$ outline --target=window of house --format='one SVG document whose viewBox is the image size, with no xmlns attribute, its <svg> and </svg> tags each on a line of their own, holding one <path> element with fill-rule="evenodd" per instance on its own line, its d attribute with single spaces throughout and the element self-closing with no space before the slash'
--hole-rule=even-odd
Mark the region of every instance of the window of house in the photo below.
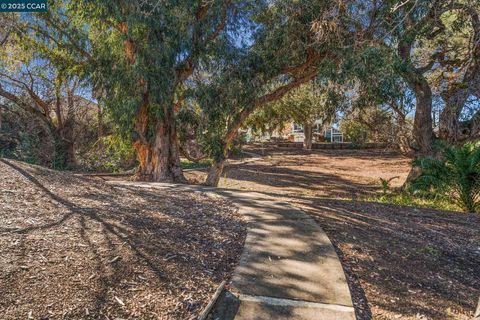
<svg viewBox="0 0 480 320">
<path fill-rule="evenodd" d="M 293 124 L 293 132 L 296 133 L 303 133 L 303 126 L 298 124 Z"/>
</svg>

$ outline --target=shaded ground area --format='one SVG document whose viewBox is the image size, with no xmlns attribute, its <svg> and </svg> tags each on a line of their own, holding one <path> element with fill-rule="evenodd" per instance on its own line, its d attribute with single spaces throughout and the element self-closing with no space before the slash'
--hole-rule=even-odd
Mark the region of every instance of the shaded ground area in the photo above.
<svg viewBox="0 0 480 320">
<path fill-rule="evenodd" d="M 348 278 L 358 319 L 471 319 L 480 293 L 480 215 L 448 212 L 346 200 L 335 200 L 331 198 L 354 199 L 367 193 L 379 191 L 379 177 L 386 179 L 396 176 L 401 178 L 391 181 L 394 187 L 402 184 L 408 173 L 410 160 L 393 152 L 378 150 L 327 150 L 308 152 L 297 150 L 263 150 L 256 148 L 255 153 L 265 152 L 265 157 L 254 162 L 233 165 L 227 168 L 226 175 L 220 182 L 223 187 L 252 190 L 266 193 L 289 202 L 309 213 L 326 232 L 336 248 Z"/>
<path fill-rule="evenodd" d="M 258 320 L 263 319 L 288 320 L 292 319 L 299 320 L 354 320 L 354 311 L 346 279 L 340 261 L 328 237 L 313 219 L 300 210 L 287 203 L 261 193 L 228 189 L 219 189 L 201 186 L 158 183 L 145 183 L 121 181 L 109 182 L 115 185 L 156 188 L 163 190 L 187 191 L 205 193 L 226 198 L 238 207 L 238 211 L 248 222 L 248 234 L 245 241 L 245 247 L 235 271 L 230 285 L 215 307 L 211 319 L 224 320 Z"/>
<path fill-rule="evenodd" d="M 230 276 L 241 252 L 245 236 L 245 224 L 230 203 L 201 194 L 110 186 L 98 180 L 75 176 L 17 162 L 0 160 L 0 313 L 2 319 L 100 319 L 130 318 L 143 319 L 194 319 L 205 305 L 219 283 Z"/>
<path fill-rule="evenodd" d="M 388 179 L 394 177 L 399 177 L 391 182 L 391 186 L 396 187 L 402 185 L 409 172 L 410 159 L 391 151 L 379 150 L 315 150 L 310 152 L 296 149 L 279 149 L 250 147 L 246 150 L 265 156 L 260 160 L 243 164 L 234 160 L 232 165 L 226 167 L 224 175 L 220 182 L 220 187 L 249 190 L 266 190 L 280 194 L 349 198 L 354 198 L 359 195 L 364 195 L 378 190 L 380 185 L 380 178 Z M 201 182 L 204 173 L 198 172 L 186 174 Z"/>
<path fill-rule="evenodd" d="M 465 214 L 363 202 L 321 199 L 304 199 L 296 199 L 296 204 L 312 215 L 325 231 L 335 246 L 348 276 L 353 297 L 359 319 L 369 319 L 371 313 L 374 319 L 471 319 L 480 293 L 480 218 L 478 214 Z"/>
</svg>

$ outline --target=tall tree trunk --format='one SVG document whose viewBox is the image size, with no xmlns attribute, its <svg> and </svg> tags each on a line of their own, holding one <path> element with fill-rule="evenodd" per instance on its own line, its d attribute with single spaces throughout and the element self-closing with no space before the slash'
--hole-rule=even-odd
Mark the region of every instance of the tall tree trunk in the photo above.
<svg viewBox="0 0 480 320">
<path fill-rule="evenodd" d="M 164 114 L 162 118 L 156 122 L 155 129 L 155 135 L 152 142 L 148 142 L 145 138 L 138 140 L 134 143 L 137 153 L 139 164 L 135 178 L 138 180 L 147 181 L 168 182 L 187 183 L 182 171 L 180 161 L 180 156 L 175 124 L 174 111 L 169 108 L 164 108 Z M 148 119 L 146 112 L 139 115 L 137 122 L 137 128 L 146 128 Z"/>
<path fill-rule="evenodd" d="M 424 80 L 414 85 L 413 88 L 417 101 L 414 121 L 413 136 L 416 146 L 416 156 L 419 157 L 427 156 L 432 154 L 434 138 L 432 118 L 432 93 L 428 83 L 424 78 Z"/>
<path fill-rule="evenodd" d="M 305 123 L 304 126 L 304 149 L 309 150 L 313 149 L 312 148 L 313 132 L 313 124 L 311 123 Z"/>
<path fill-rule="evenodd" d="M 214 161 L 211 166 L 208 173 L 207 178 L 204 184 L 210 186 L 218 186 L 221 176 L 223 172 L 225 162 L 225 158 L 220 160 L 214 160 Z"/>
<path fill-rule="evenodd" d="M 408 42 L 400 41 L 398 48 L 399 56 L 403 59 L 406 66 L 402 71 L 402 75 L 408 85 L 415 95 L 416 101 L 416 108 L 414 120 L 413 134 L 414 146 L 413 144 L 414 153 L 414 157 L 418 158 L 432 155 L 434 138 L 432 115 L 432 92 L 429 84 L 421 70 L 414 67 L 410 59 L 410 55 L 413 42 Z M 419 176 L 421 172 L 418 167 L 412 167 L 404 186 L 407 185 Z"/>
<path fill-rule="evenodd" d="M 423 77 L 418 81 L 412 83 L 411 87 L 415 93 L 416 101 L 416 107 L 413 130 L 414 150 L 413 158 L 419 158 L 433 155 L 433 148 L 434 136 L 432 118 L 432 93 L 427 81 Z M 419 167 L 413 167 L 406 179 L 405 186 L 407 185 L 421 175 L 421 171 Z"/>
<path fill-rule="evenodd" d="M 432 154 L 434 138 L 432 115 L 432 92 L 429 83 L 423 74 L 424 70 L 415 68 L 410 57 L 414 41 L 414 38 L 400 40 L 397 50 L 398 50 L 398 54 L 403 60 L 406 66 L 401 71 L 402 76 L 412 91 L 414 92 L 416 100 L 416 109 L 414 121 L 413 136 L 415 153 L 415 157 L 420 157 L 427 156 Z"/>
</svg>

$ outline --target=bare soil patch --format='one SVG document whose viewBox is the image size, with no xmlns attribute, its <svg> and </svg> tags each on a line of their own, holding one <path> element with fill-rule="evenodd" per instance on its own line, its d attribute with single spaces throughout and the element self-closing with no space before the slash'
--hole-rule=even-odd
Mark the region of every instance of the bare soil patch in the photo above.
<svg viewBox="0 0 480 320">
<path fill-rule="evenodd" d="M 237 160 L 225 168 L 225 172 L 220 181 L 220 187 L 249 190 L 263 190 L 277 194 L 283 194 L 307 196 L 316 196 L 340 198 L 354 198 L 358 196 L 378 191 L 380 186 L 380 178 L 388 179 L 394 177 L 399 178 L 392 180 L 391 187 L 401 186 L 405 180 L 410 170 L 409 164 L 411 160 L 395 152 L 387 150 L 318 150 L 308 151 L 292 149 L 259 148 L 251 147 L 247 149 L 264 157 L 253 162 L 243 163 Z M 187 176 L 202 182 L 206 173 L 198 171 L 196 172 L 188 172 Z"/>
<path fill-rule="evenodd" d="M 227 166 L 226 175 L 221 181 L 222 187 L 259 191 L 282 198 L 312 215 L 326 232 L 336 248 L 349 282 L 358 319 L 437 319 L 471 319 L 480 293 L 480 215 L 449 212 L 355 201 L 351 200 L 380 190 L 379 178 L 400 177 L 392 181 L 392 187 L 401 186 L 410 170 L 410 160 L 392 151 L 376 150 L 322 150 L 309 152 L 301 150 L 249 148 L 255 152 L 265 154 L 263 158 L 253 162 Z"/>
<path fill-rule="evenodd" d="M 98 179 L 85 178 L 9 160 L 0 160 L 0 313 L 2 319 L 131 319 L 195 319 L 221 281 L 229 278 L 241 252 L 245 236 L 245 224 L 231 204 L 223 200 L 211 198 L 203 194 L 109 186 Z"/>
</svg>

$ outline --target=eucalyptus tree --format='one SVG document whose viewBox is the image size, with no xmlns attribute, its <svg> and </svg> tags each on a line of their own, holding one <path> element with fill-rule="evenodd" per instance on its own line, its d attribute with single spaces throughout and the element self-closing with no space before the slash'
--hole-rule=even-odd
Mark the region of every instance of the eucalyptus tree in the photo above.
<svg viewBox="0 0 480 320">
<path fill-rule="evenodd" d="M 214 160 L 206 181 L 207 185 L 217 185 L 219 180 L 227 153 L 238 131 L 253 112 L 266 106 L 270 103 L 279 100 L 290 91 L 315 79 L 318 75 L 326 70 L 334 70 L 344 55 L 362 45 L 363 41 L 372 36 L 372 21 L 377 17 L 370 11 L 378 9 L 373 6 L 364 6 L 363 1 L 311 0 L 299 1 L 280 0 L 276 1 L 265 1 L 263 7 L 257 7 L 258 12 L 252 16 L 252 23 L 257 27 L 251 36 L 252 44 L 227 56 L 220 57 L 222 62 L 207 70 L 213 75 L 207 82 L 199 82 L 197 97 L 211 124 L 205 134 L 206 138 L 209 142 L 209 151 Z"/>
<path fill-rule="evenodd" d="M 89 50 L 94 57 L 92 79 L 96 86 L 101 88 L 106 93 L 103 98 L 107 108 L 124 133 L 133 141 L 139 163 L 137 177 L 142 180 L 171 181 L 181 182 L 185 181 L 180 165 L 175 117 L 178 107 L 177 94 L 182 84 L 193 74 L 201 57 L 220 48 L 222 35 L 228 24 L 235 23 L 236 11 L 242 2 L 235 1 L 212 1 L 186 0 L 164 1 L 146 0 L 137 2 L 116 0 L 114 1 L 72 1 L 65 6 L 66 14 L 75 18 L 79 23 L 83 23 L 89 38 Z"/>
<path fill-rule="evenodd" d="M 438 61 L 439 65 L 434 74 L 434 86 L 446 104 L 440 115 L 439 130 L 440 139 L 453 143 L 460 143 L 480 139 L 480 2 L 465 1 L 458 3 L 452 4 L 452 13 L 439 22 L 440 28 L 444 29 L 443 36 L 438 38 L 435 44 L 445 54 L 442 59 Z"/>
<path fill-rule="evenodd" d="M 54 147 L 53 154 L 55 168 L 70 168 L 76 166 L 75 147 L 78 136 L 75 131 L 78 116 L 87 112 L 84 100 L 77 97 L 86 84 L 71 70 L 75 68 L 79 69 L 79 61 L 72 62 L 71 56 L 50 34 L 55 31 L 44 26 L 42 34 L 38 28 L 37 21 L 34 16 L 22 16 L 15 14 L 3 14 L 0 22 L 4 28 L 2 42 L 0 48 L 0 98 L 11 101 L 2 107 L 19 108 L 42 123 L 47 135 L 53 141 Z"/>
<path fill-rule="evenodd" d="M 49 13 L 22 15 L 23 26 L 17 29 L 17 33 L 25 44 L 42 58 L 52 62 L 67 76 L 76 76 L 89 82 L 94 96 L 104 105 L 123 135 L 132 142 L 136 150 L 139 164 L 136 178 L 144 180 L 169 181 L 186 181 L 181 170 L 175 117 L 180 105 L 180 88 L 196 69 L 200 58 L 222 49 L 225 36 L 233 26 L 241 21 L 241 14 L 251 1 L 229 0 L 173 0 L 169 1 L 153 0 L 129 1 L 123 0 L 101 1 L 82 1 L 59 0 L 49 3 Z"/>
<path fill-rule="evenodd" d="M 406 1 L 400 4 L 395 1 L 386 2 L 384 14 L 385 18 L 385 33 L 384 44 L 394 49 L 401 62 L 398 66 L 398 71 L 415 95 L 416 104 L 413 134 L 417 156 L 431 155 L 435 137 L 432 120 L 432 102 L 434 94 L 439 94 L 445 98 L 447 106 L 442 114 L 440 136 L 449 139 L 447 135 L 457 135 L 456 123 L 469 95 L 474 93 L 478 82 L 478 30 L 478 15 L 480 8 L 479 2 L 474 0 L 428 1 Z M 453 90 L 457 90 L 457 94 L 453 94 Z"/>
<path fill-rule="evenodd" d="M 303 125 L 304 135 L 304 149 L 312 149 L 313 132 L 313 128 L 315 124 L 323 128 L 334 120 L 338 111 L 344 110 L 345 100 L 345 96 L 343 92 L 339 92 L 339 88 L 327 83 L 322 84 L 318 81 L 313 81 L 304 84 L 286 94 L 282 99 L 277 100 L 254 112 L 248 119 L 247 126 L 255 131 L 259 131 L 262 133 L 275 130 L 282 130 L 286 124 L 294 122 Z"/>
</svg>

